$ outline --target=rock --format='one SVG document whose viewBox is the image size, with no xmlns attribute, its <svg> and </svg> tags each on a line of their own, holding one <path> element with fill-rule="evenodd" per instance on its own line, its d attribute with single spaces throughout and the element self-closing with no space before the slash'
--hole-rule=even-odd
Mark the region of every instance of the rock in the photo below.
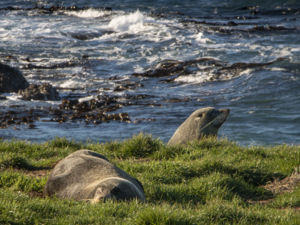
<svg viewBox="0 0 300 225">
<path fill-rule="evenodd" d="M 78 150 L 60 161 L 53 169 L 45 186 L 45 194 L 51 196 L 56 196 L 61 198 L 88 201 L 95 203 L 109 199 L 118 200 L 130 200 L 137 199 L 141 201 L 145 201 L 145 197 L 143 187 L 139 181 L 111 163 L 110 163 L 106 157 L 98 153 L 88 150 Z"/>
<path fill-rule="evenodd" d="M 43 100 L 47 101 L 48 100 L 52 101 L 59 100 L 59 95 L 56 89 L 57 88 L 51 87 L 53 86 L 47 83 L 46 84 L 38 85 L 34 84 L 30 84 L 29 87 L 24 90 L 19 91 L 19 94 L 22 95 L 22 99 L 27 100 Z"/>
<path fill-rule="evenodd" d="M 27 81 L 24 77 L 20 71 L 7 65 L 0 63 L 0 93 L 3 92 L 17 92 L 20 90 L 22 90 L 28 87 L 29 85 Z"/>
<path fill-rule="evenodd" d="M 135 76 L 156 77 L 156 78 L 163 77 L 174 76 L 174 79 L 175 78 L 181 75 L 186 75 L 194 73 L 194 72 L 199 70 L 199 65 L 204 65 L 219 66 L 221 65 L 220 61 L 217 60 L 212 58 L 200 58 L 198 59 L 185 61 L 171 60 L 164 60 L 156 65 L 153 69 L 150 69 L 143 73 L 135 73 L 131 75 Z"/>
</svg>

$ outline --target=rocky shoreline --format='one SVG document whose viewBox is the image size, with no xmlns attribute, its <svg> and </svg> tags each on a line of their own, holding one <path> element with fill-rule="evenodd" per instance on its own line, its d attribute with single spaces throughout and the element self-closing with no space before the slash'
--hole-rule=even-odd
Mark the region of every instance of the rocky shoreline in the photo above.
<svg viewBox="0 0 300 225">
<path fill-rule="evenodd" d="M 207 73 L 213 71 L 213 75 L 207 81 L 225 80 L 234 77 L 238 77 L 244 70 L 251 69 L 259 69 L 272 64 L 281 60 L 281 58 L 267 63 L 236 63 L 231 65 L 212 58 L 201 58 L 187 61 L 169 60 L 165 60 L 142 73 L 135 73 L 131 74 L 132 79 L 124 80 L 118 77 L 111 77 L 110 80 L 114 81 L 115 85 L 108 91 L 98 91 L 91 96 L 77 95 L 72 94 L 62 97 L 57 88 L 48 83 L 36 84 L 29 84 L 20 71 L 7 65 L 0 63 L 0 93 L 14 92 L 18 94 L 20 99 L 27 101 L 37 100 L 38 101 L 61 101 L 56 106 L 44 107 L 38 107 L 21 110 L 11 108 L 7 111 L 0 113 L 0 129 L 15 126 L 24 125 L 29 129 L 35 128 L 35 121 L 55 122 L 59 123 L 72 122 L 83 122 L 87 124 L 99 124 L 105 122 L 115 121 L 119 122 L 134 123 L 144 120 L 150 121 L 153 120 L 148 118 L 136 120 L 132 120 L 129 114 L 120 109 L 126 106 L 140 105 L 154 107 L 160 107 L 164 103 L 182 103 L 194 100 L 187 97 L 180 99 L 173 96 L 164 97 L 160 97 L 149 95 L 130 92 L 139 88 L 143 88 L 144 84 L 140 81 L 143 79 L 158 79 L 158 82 L 181 82 L 177 78 L 181 78 L 199 72 Z M 0 95 L 0 101 L 6 100 L 6 96 Z"/>
<path fill-rule="evenodd" d="M 28 110 L 18 111 L 20 110 L 10 110 L 6 112 L 2 112 L 0 115 L 0 128 L 6 128 L 13 125 L 26 125 L 30 128 L 35 128 L 34 122 L 44 117 L 50 117 L 48 121 L 61 123 L 69 121 L 83 121 L 86 123 L 100 124 L 99 123 L 112 121 L 131 122 L 128 113 L 123 112 L 121 113 L 111 113 L 123 107 L 124 105 L 133 104 L 128 101 L 127 102 L 117 97 L 105 95 L 99 95 L 92 99 L 85 101 L 79 101 L 79 99 L 61 99 L 56 88 L 47 83 L 39 85 L 35 84 L 29 84 L 20 71 L 11 67 L 0 63 L 0 92 L 16 92 L 20 95 L 20 99 L 29 101 L 33 100 L 50 101 L 55 101 L 62 100 L 58 107 L 36 108 L 32 108 Z M 144 96 L 128 96 L 128 100 L 134 100 L 142 99 Z M 1 100 L 6 100 L 6 96 L 1 96 Z"/>
</svg>

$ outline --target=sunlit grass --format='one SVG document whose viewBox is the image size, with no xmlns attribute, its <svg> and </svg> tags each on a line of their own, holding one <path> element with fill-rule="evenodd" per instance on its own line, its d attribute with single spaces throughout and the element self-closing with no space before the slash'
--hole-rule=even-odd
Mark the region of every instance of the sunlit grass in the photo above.
<svg viewBox="0 0 300 225">
<path fill-rule="evenodd" d="M 291 175 L 296 167 L 300 165 L 300 147 L 286 145 L 271 147 L 243 147 L 224 139 L 207 138 L 199 142 L 193 142 L 185 146 L 170 147 L 149 135 L 139 134 L 122 142 L 98 143 L 77 143 L 63 138 L 59 138 L 42 144 L 37 144 L 20 141 L 0 141 L 0 224 L 296 224 L 300 224 L 300 190 L 299 184 L 290 192 L 275 194 L 263 186 L 275 179 L 279 180 Z M 42 193 L 51 168 L 60 160 L 72 152 L 84 148 L 96 151 L 104 155 L 112 162 L 142 182 L 147 199 L 147 203 L 129 202 L 108 202 L 94 205 L 84 202 L 45 197 Z"/>
</svg>

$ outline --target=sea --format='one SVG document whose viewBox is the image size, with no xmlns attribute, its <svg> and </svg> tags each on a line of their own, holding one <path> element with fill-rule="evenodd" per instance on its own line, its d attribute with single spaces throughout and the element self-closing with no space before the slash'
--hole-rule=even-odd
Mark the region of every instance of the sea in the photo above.
<svg viewBox="0 0 300 225">
<path fill-rule="evenodd" d="M 230 109 L 230 114 L 218 133 L 219 138 L 226 138 L 244 146 L 289 144 L 300 145 L 300 0 L 294 0 L 164 0 L 125 0 L 121 1 L 85 0 L 0 0 L 0 62 L 19 69 L 29 83 L 38 84 L 49 83 L 57 89 L 62 99 L 72 96 L 83 101 L 101 95 L 117 96 L 129 101 L 127 96 L 137 96 L 140 100 L 132 104 L 125 104 L 114 112 L 119 113 L 128 113 L 131 122 L 112 121 L 94 124 L 81 121 L 69 121 L 62 123 L 47 119 L 47 115 L 34 122 L 34 126 L 14 125 L 0 129 L 0 138 L 4 140 L 18 139 L 33 142 L 42 142 L 60 137 L 81 142 L 89 141 L 96 142 L 120 141 L 142 132 L 167 142 L 179 125 L 196 109 L 205 107 L 226 108 Z M 0 112 L 17 111 L 58 107 L 62 101 L 23 101 L 17 93 L 4 93 L 0 105 Z M 178 62 L 182 65 L 192 65 L 182 70 L 150 77 L 148 71 L 154 71 L 165 62 Z"/>
</svg>

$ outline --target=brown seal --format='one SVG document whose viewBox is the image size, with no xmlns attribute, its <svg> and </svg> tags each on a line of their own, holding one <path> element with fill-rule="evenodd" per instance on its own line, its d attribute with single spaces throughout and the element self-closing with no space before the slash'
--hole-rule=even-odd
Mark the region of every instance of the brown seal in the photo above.
<svg viewBox="0 0 300 225">
<path fill-rule="evenodd" d="M 224 109 L 218 110 L 212 107 L 208 107 L 206 108 L 202 108 L 195 111 L 179 126 L 169 141 L 167 145 L 185 144 L 188 142 L 201 139 L 204 136 L 216 136 L 218 131 L 218 130 L 225 121 L 229 114 L 229 109 Z"/>
<path fill-rule="evenodd" d="M 58 197 L 79 200 L 88 200 L 94 203 L 104 200 L 110 199 L 119 200 L 128 200 L 137 199 L 141 201 L 146 201 L 142 184 L 136 179 L 132 177 L 124 171 L 111 163 L 108 160 L 105 156 L 89 150 L 78 150 L 60 161 L 54 168 L 50 175 L 45 187 L 45 194 L 50 196 L 54 195 Z"/>
</svg>

